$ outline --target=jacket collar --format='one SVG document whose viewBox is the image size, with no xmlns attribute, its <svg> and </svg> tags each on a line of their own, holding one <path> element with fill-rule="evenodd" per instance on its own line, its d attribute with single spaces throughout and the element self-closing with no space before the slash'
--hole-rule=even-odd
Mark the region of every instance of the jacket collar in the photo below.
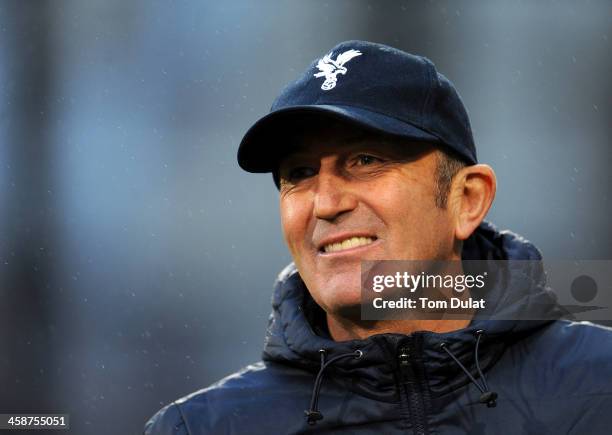
<svg viewBox="0 0 612 435">
<path fill-rule="evenodd" d="M 273 311 L 270 317 L 263 354 L 263 360 L 296 366 L 314 372 L 320 367 L 320 349 L 325 349 L 330 357 L 359 350 L 363 352 L 361 359 L 345 358 L 337 362 L 332 369 L 336 381 L 345 383 L 347 387 L 363 395 L 389 401 L 395 401 L 398 364 L 397 356 L 401 348 L 410 345 L 418 363 L 423 369 L 432 395 L 442 395 L 468 383 L 467 377 L 440 347 L 442 341 L 462 361 L 472 365 L 476 330 L 484 330 L 485 334 L 480 345 L 480 363 L 484 372 L 497 361 L 509 344 L 546 325 L 552 320 L 530 321 L 504 320 L 473 320 L 467 328 L 445 333 L 417 332 L 410 334 L 377 334 L 363 340 L 333 341 L 326 332 L 324 312 L 312 299 L 293 263 L 283 270 L 276 281 L 272 303 Z M 517 310 L 547 309 L 549 319 L 559 317 L 562 313 L 555 308 L 555 302 L 545 288 L 542 269 L 535 268 L 526 276 L 523 272 L 510 278 L 512 285 L 494 286 L 488 299 L 496 301 L 494 309 L 505 317 Z M 463 259 L 481 259 L 502 260 L 513 259 L 538 260 L 542 257 L 533 244 L 509 231 L 500 232 L 491 224 L 484 222 L 464 244 Z M 351 382 L 357 376 L 360 382 Z"/>
</svg>

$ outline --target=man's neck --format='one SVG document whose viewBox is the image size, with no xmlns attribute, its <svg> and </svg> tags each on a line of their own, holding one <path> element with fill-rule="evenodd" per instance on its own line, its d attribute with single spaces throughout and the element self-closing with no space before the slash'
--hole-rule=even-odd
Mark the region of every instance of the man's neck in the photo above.
<svg viewBox="0 0 612 435">
<path fill-rule="evenodd" d="M 465 319 L 419 319 L 372 321 L 365 321 L 360 318 L 352 318 L 330 313 L 326 313 L 327 324 L 330 335 L 334 341 L 344 341 L 356 339 L 364 339 L 375 334 L 394 333 L 409 335 L 417 331 L 428 331 L 438 333 L 444 333 L 466 328 L 471 322 L 476 311 L 464 312 Z M 464 274 L 461 262 L 462 242 L 457 242 L 452 256 L 445 261 L 448 268 L 445 272 L 455 275 Z M 462 297 L 466 299 L 470 297 L 469 289 L 462 292 Z M 459 267 L 455 271 L 453 267 Z"/>
</svg>

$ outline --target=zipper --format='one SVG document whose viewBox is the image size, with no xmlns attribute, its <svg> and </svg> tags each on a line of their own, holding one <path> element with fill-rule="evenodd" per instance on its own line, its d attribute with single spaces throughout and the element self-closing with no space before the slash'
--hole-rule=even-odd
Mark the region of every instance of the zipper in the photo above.
<svg viewBox="0 0 612 435">
<path fill-rule="evenodd" d="M 414 434 L 417 435 L 425 435 L 428 433 L 427 428 L 423 398 L 423 395 L 419 388 L 419 383 L 415 374 L 411 357 L 412 347 L 410 343 L 406 343 L 399 348 L 398 357 L 401 383 L 400 390 L 400 395 L 402 390 L 406 396 Z"/>
</svg>

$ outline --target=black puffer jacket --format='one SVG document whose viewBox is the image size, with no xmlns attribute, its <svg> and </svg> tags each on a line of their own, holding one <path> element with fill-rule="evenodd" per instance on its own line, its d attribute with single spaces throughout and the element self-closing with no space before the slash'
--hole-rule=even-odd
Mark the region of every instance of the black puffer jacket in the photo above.
<svg viewBox="0 0 612 435">
<path fill-rule="evenodd" d="M 566 321 L 473 321 L 468 328 L 447 333 L 381 334 L 362 340 L 335 342 L 329 338 L 324 325 L 324 314 L 312 300 L 294 267 L 290 266 L 280 276 L 275 287 L 272 313 L 264 347 L 263 360 L 205 389 L 172 403 L 157 413 L 146 425 L 145 434 L 279 434 L 292 433 L 427 434 L 431 433 L 510 434 L 612 434 L 612 330 L 591 324 Z M 499 232 L 484 222 L 465 244 L 463 258 L 540 259 L 540 254 L 532 244 L 509 232 Z M 542 283 L 541 270 L 534 270 L 532 277 L 512 277 L 511 285 L 494 289 L 497 309 L 507 311 L 549 309 L 548 317 L 557 317 L 550 295 L 542 285 L 527 285 L 526 281 Z"/>
</svg>

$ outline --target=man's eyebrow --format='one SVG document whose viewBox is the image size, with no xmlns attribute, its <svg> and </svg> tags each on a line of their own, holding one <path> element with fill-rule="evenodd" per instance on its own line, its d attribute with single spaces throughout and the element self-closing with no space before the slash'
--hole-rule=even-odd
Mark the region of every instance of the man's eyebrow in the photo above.
<svg viewBox="0 0 612 435">
<path fill-rule="evenodd" d="M 352 145 L 356 144 L 364 148 L 374 145 L 386 145 L 385 152 L 391 152 L 395 158 L 406 160 L 412 160 L 425 151 L 431 144 L 383 135 L 379 135 L 368 131 L 361 131 L 357 133 L 341 139 L 341 143 L 347 145 Z M 306 145 L 302 143 L 295 143 L 289 151 L 279 160 L 279 164 L 291 164 L 298 160 L 312 156 L 310 149 L 310 145 Z M 321 140 L 325 140 L 324 136 Z"/>
</svg>

